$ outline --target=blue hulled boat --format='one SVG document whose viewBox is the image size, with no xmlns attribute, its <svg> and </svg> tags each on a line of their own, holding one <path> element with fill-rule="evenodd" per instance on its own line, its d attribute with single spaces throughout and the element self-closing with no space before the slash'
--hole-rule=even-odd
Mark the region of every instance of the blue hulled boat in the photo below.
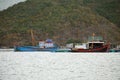
<svg viewBox="0 0 120 80">
<path fill-rule="evenodd" d="M 48 51 L 53 52 L 57 51 L 58 47 L 45 48 L 41 48 L 38 46 L 15 46 L 15 51 Z"/>
<path fill-rule="evenodd" d="M 109 52 L 120 52 L 120 49 L 110 49 Z"/>
<path fill-rule="evenodd" d="M 15 46 L 14 50 L 17 51 L 43 51 L 56 52 L 59 48 L 56 44 L 55 45 L 51 39 L 47 39 L 46 41 L 39 41 L 39 45 L 37 46 Z"/>
</svg>

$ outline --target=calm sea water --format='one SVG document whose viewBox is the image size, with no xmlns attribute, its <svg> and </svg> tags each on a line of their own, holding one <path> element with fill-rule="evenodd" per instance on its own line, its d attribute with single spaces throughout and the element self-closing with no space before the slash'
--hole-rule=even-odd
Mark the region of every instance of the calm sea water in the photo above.
<svg viewBox="0 0 120 80">
<path fill-rule="evenodd" d="M 112 54 L 102 53 L 98 54 L 100 53 L 59 53 L 41 52 L 13 52 L 11 49 L 9 52 L 4 50 L 5 51 L 0 51 L 0 80 L 120 80 L 120 54 L 118 53 Z"/>
</svg>

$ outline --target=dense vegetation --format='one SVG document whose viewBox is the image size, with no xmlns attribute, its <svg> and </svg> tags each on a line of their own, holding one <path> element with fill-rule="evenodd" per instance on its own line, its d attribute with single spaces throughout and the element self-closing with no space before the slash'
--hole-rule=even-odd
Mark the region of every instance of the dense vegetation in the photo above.
<svg viewBox="0 0 120 80">
<path fill-rule="evenodd" d="M 28 1 L 24 2 L 18 4 L 11 7 L 6 10 L 0 12 L 0 46 L 6 46 L 11 47 L 15 44 L 24 45 L 31 45 L 31 42 L 30 29 L 34 29 L 34 36 L 37 42 L 41 39 L 43 40 L 47 38 L 51 38 L 57 43 L 62 45 L 69 41 L 69 40 L 76 41 L 80 40 L 81 42 L 86 41 L 88 36 L 91 36 L 93 32 L 97 35 L 103 36 L 107 41 L 114 42 L 120 42 L 120 30 L 119 26 L 120 20 L 120 13 L 118 0 L 105 0 L 107 1 L 101 0 L 26 0 Z"/>
<path fill-rule="evenodd" d="M 119 27 L 120 27 L 120 4 L 119 6 L 120 0 L 83 0 L 86 6 L 87 4 L 88 7 L 92 7 L 90 8 L 94 10 L 102 16 L 106 18 L 115 24 Z"/>
</svg>

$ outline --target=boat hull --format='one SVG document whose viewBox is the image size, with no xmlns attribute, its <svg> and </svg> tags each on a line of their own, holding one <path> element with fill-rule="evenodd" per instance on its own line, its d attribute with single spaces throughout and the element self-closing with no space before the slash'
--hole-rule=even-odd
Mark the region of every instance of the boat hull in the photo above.
<svg viewBox="0 0 120 80">
<path fill-rule="evenodd" d="M 40 48 L 36 46 L 16 46 L 14 50 L 17 51 L 49 51 L 54 52 L 58 49 L 56 47 L 46 48 Z"/>
<path fill-rule="evenodd" d="M 56 52 L 71 52 L 71 49 L 57 49 Z"/>
<path fill-rule="evenodd" d="M 109 45 L 104 45 L 103 47 L 91 49 L 82 49 L 78 48 L 76 49 L 77 48 L 73 48 L 72 47 L 71 52 L 107 52 L 109 48 Z"/>
<path fill-rule="evenodd" d="M 110 50 L 108 51 L 110 52 L 120 52 L 120 49 L 112 49 Z"/>
</svg>

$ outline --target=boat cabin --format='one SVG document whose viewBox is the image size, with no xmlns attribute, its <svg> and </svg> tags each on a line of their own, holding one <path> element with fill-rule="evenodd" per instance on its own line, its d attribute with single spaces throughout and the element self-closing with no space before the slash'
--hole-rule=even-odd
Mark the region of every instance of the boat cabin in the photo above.
<svg viewBox="0 0 120 80">
<path fill-rule="evenodd" d="M 74 48 L 85 49 L 90 49 L 103 47 L 104 43 L 105 42 L 95 41 L 91 41 L 93 42 L 81 43 L 75 44 Z"/>
<path fill-rule="evenodd" d="M 94 36 L 89 36 L 88 38 L 87 49 L 91 49 L 96 48 L 103 47 L 104 43 L 103 41 L 103 37 L 99 36 L 98 36 L 92 35 Z"/>
<path fill-rule="evenodd" d="M 87 48 L 90 49 L 103 47 L 104 43 L 105 42 L 96 41 L 92 41 L 94 42 L 88 42 L 87 44 Z"/>
<path fill-rule="evenodd" d="M 78 43 L 73 47 L 75 48 L 86 49 L 87 49 L 87 44 L 85 43 Z"/>
<path fill-rule="evenodd" d="M 45 40 L 47 41 L 39 41 L 39 47 L 42 48 L 49 48 L 54 47 L 54 44 L 52 40 L 50 39 Z"/>
</svg>

